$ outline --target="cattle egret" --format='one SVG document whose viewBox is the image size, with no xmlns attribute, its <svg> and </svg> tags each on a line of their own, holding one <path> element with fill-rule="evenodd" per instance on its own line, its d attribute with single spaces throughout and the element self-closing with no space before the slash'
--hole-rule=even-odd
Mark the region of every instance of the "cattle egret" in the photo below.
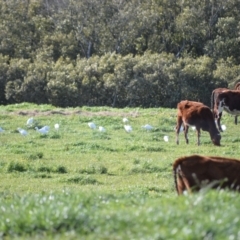
<svg viewBox="0 0 240 240">
<path fill-rule="evenodd" d="M 49 126 L 48 126 L 41 127 L 47 131 L 51 130 L 50 129 L 50 127 Z"/>
<path fill-rule="evenodd" d="M 168 142 L 169 141 L 169 137 L 168 136 L 164 136 L 163 138 L 165 142 Z"/>
<path fill-rule="evenodd" d="M 222 130 L 225 131 L 226 130 L 226 126 L 225 125 L 221 125 Z"/>
<path fill-rule="evenodd" d="M 100 126 L 99 127 L 99 131 L 101 132 L 105 132 L 106 130 L 104 127 Z"/>
<path fill-rule="evenodd" d="M 27 124 L 28 126 L 32 126 L 34 121 L 33 117 L 32 117 L 27 120 Z"/>
<path fill-rule="evenodd" d="M 132 131 L 132 127 L 129 125 L 124 125 L 124 128 L 126 132 L 130 133 Z"/>
<path fill-rule="evenodd" d="M 0 133 L 5 131 L 0 127 Z"/>
<path fill-rule="evenodd" d="M 123 123 L 128 123 L 130 121 L 126 118 L 123 118 Z"/>
<path fill-rule="evenodd" d="M 35 127 L 36 131 L 37 131 L 42 134 L 47 134 L 49 131 L 50 127 L 49 126 L 45 126 L 40 129 L 37 127 Z"/>
<path fill-rule="evenodd" d="M 147 124 L 141 127 L 147 130 L 152 130 L 153 128 L 151 125 Z"/>
<path fill-rule="evenodd" d="M 181 125 L 180 130 L 180 132 L 183 132 L 184 131 L 184 127 L 185 126 Z"/>
<path fill-rule="evenodd" d="M 57 122 L 54 126 L 55 130 L 57 130 L 58 131 L 60 126 L 59 125 Z"/>
<path fill-rule="evenodd" d="M 195 131 L 196 129 L 196 127 L 194 126 L 192 126 L 192 130 Z"/>
<path fill-rule="evenodd" d="M 96 125 L 92 122 L 89 122 L 88 125 L 91 129 L 96 129 Z"/>
<path fill-rule="evenodd" d="M 21 135 L 26 136 L 28 134 L 27 131 L 21 128 L 17 128 L 17 129 Z"/>
</svg>

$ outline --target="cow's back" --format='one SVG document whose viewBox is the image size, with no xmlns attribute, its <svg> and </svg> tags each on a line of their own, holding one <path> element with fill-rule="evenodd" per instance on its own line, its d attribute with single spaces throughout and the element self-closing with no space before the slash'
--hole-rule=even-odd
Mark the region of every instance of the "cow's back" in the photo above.
<svg viewBox="0 0 240 240">
<path fill-rule="evenodd" d="M 214 183 L 214 187 L 226 188 L 226 187 L 234 189 L 239 191 L 240 181 L 240 161 L 236 159 L 211 156 L 205 156 L 194 155 L 186 157 L 182 157 L 176 160 L 173 165 L 173 169 L 175 177 L 176 188 L 178 189 L 177 182 L 177 176 L 184 179 L 185 183 L 191 188 L 195 186 L 195 190 L 200 189 L 200 184 L 205 181 L 209 183 Z"/>
</svg>

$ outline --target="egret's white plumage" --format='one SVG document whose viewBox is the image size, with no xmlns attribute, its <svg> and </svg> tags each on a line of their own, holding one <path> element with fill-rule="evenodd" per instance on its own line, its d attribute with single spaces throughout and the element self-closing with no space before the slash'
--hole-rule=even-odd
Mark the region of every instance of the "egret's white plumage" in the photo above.
<svg viewBox="0 0 240 240">
<path fill-rule="evenodd" d="M 169 137 L 168 136 L 164 136 L 163 138 L 165 142 L 168 142 L 169 141 Z"/>
<path fill-rule="evenodd" d="M 181 125 L 180 130 L 180 132 L 184 131 L 184 127 L 185 126 Z"/>
<path fill-rule="evenodd" d="M 57 130 L 58 131 L 60 126 L 57 122 L 54 126 L 55 130 Z"/>
<path fill-rule="evenodd" d="M 3 130 L 0 126 L 0 133 L 5 131 L 4 130 L 4 128 Z"/>
<path fill-rule="evenodd" d="M 130 121 L 126 118 L 123 118 L 122 122 L 123 120 L 123 123 L 128 123 Z"/>
<path fill-rule="evenodd" d="M 91 129 L 96 129 L 96 125 L 92 122 L 89 122 L 88 125 Z"/>
<path fill-rule="evenodd" d="M 124 125 L 124 127 L 125 131 L 129 133 L 132 132 L 132 127 L 129 125 Z"/>
<path fill-rule="evenodd" d="M 151 125 L 147 124 L 141 127 L 147 130 L 152 130 L 153 128 Z"/>
<path fill-rule="evenodd" d="M 221 125 L 222 130 L 225 131 L 226 130 L 226 126 L 225 125 Z"/>
<path fill-rule="evenodd" d="M 196 129 L 196 127 L 194 126 L 192 126 L 192 130 L 195 131 Z"/>
<path fill-rule="evenodd" d="M 17 128 L 17 129 L 21 135 L 25 136 L 29 133 L 27 131 L 21 128 Z"/>
<path fill-rule="evenodd" d="M 99 127 L 99 131 L 101 132 L 105 132 L 106 130 L 104 127 L 100 126 Z"/>
<path fill-rule="evenodd" d="M 32 117 L 28 119 L 27 122 L 27 126 L 32 126 L 34 121 L 34 118 Z"/>
<path fill-rule="evenodd" d="M 38 127 L 35 127 L 36 131 L 37 131 L 42 134 L 47 134 L 49 131 L 50 127 L 49 126 L 45 126 L 39 129 Z"/>
<path fill-rule="evenodd" d="M 47 131 L 51 130 L 50 129 L 50 127 L 49 126 L 48 126 L 41 127 Z"/>
</svg>

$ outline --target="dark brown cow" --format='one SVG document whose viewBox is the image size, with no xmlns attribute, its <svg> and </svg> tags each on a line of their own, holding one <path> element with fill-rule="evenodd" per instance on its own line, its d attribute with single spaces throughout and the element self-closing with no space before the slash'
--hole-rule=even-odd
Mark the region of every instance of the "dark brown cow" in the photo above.
<svg viewBox="0 0 240 240">
<path fill-rule="evenodd" d="M 220 134 L 215 124 L 213 115 L 209 107 L 206 106 L 202 103 L 185 100 L 178 103 L 177 108 L 178 110 L 177 115 L 176 136 L 176 143 L 179 144 L 179 132 L 182 125 L 183 123 L 184 127 L 184 133 L 187 145 L 189 143 L 188 136 L 187 137 L 189 126 L 194 126 L 196 127 L 197 135 L 197 144 L 200 145 L 200 128 L 204 131 L 208 131 L 210 135 L 212 141 L 215 145 L 220 146 L 221 135 Z"/>
<path fill-rule="evenodd" d="M 219 157 L 206 156 L 192 155 L 193 156 L 182 157 L 176 160 L 173 164 L 173 171 L 176 190 L 179 196 L 185 191 L 190 192 L 195 191 L 199 191 L 200 189 L 205 187 L 210 188 L 228 188 L 234 190 L 239 191 L 240 187 L 240 161 L 236 159 Z"/>
<path fill-rule="evenodd" d="M 220 123 L 223 110 L 224 110 L 228 113 L 235 116 L 235 125 L 237 120 L 236 120 L 238 115 L 240 115 L 240 91 L 238 90 L 226 90 L 220 93 L 219 93 L 215 100 L 214 109 L 215 117 L 217 120 L 218 127 L 220 128 L 221 124 L 222 123 Z"/>
<path fill-rule="evenodd" d="M 223 131 L 220 123 L 222 115 L 222 113 L 218 114 L 216 112 L 214 109 L 214 106 L 216 102 L 216 100 L 219 94 L 225 91 L 231 90 L 227 88 L 216 88 L 218 89 L 214 89 L 211 96 L 211 109 L 213 113 L 216 120 L 216 123 L 219 130 L 220 131 L 222 132 Z M 240 88 L 240 82 L 239 82 L 235 85 L 234 90 L 238 90 L 239 92 Z M 237 115 L 235 115 L 235 123 L 236 125 L 238 121 L 237 119 Z"/>
</svg>

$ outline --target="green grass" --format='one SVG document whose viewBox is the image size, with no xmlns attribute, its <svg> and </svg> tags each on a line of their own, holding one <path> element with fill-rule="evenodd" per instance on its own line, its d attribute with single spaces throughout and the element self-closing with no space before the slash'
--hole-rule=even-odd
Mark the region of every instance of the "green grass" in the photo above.
<svg viewBox="0 0 240 240">
<path fill-rule="evenodd" d="M 172 172 L 172 163 L 179 157 L 193 154 L 221 156 L 239 158 L 240 154 L 240 149 L 238 132 L 239 126 L 234 124 L 234 118 L 224 113 L 222 123 L 228 127 L 222 134 L 221 147 L 217 147 L 212 144 L 208 133 L 202 131 L 201 140 L 201 146 L 196 146 L 196 133 L 190 129 L 189 136 L 189 145 L 186 145 L 183 134 L 180 134 L 180 144 L 176 145 L 175 141 L 176 109 L 150 108 L 152 109 L 131 108 L 119 109 L 104 107 L 89 107 L 61 109 L 46 105 L 35 105 L 27 103 L 6 106 L 0 106 L 0 125 L 5 131 L 0 136 L 0 238 L 9 239 L 165 239 L 240 239 L 240 219 L 238 211 L 240 207 L 240 194 L 226 191 L 214 191 L 206 190 L 194 195 L 178 197 L 174 188 Z M 26 127 L 26 121 L 32 115 L 37 126 L 50 125 L 50 132 L 46 135 L 42 135 L 35 131 L 34 126 Z M 133 129 L 132 133 L 125 133 L 123 126 L 122 117 L 127 117 Z M 107 131 L 103 133 L 89 128 L 87 124 L 91 120 L 98 126 L 104 126 Z M 18 127 L 28 130 L 28 135 L 24 137 L 17 132 Z M 141 127 L 146 124 L 151 124 L 155 128 L 151 131 L 146 131 Z M 54 129 L 54 123 L 60 123 L 59 132 Z M 169 143 L 162 140 L 165 135 L 169 136 Z"/>
</svg>

